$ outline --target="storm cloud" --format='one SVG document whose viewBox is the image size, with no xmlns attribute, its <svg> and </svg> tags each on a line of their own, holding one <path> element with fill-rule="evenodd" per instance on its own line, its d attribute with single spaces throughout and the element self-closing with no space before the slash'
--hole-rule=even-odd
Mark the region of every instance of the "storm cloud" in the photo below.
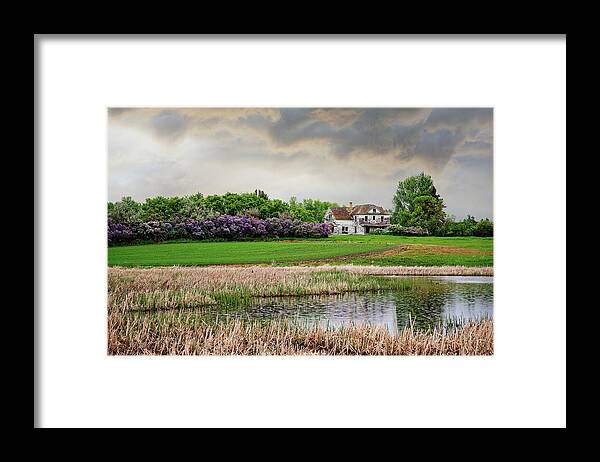
<svg viewBox="0 0 600 462">
<path fill-rule="evenodd" d="M 129 195 L 138 200 L 157 195 L 212 194 L 264 190 L 271 196 L 287 200 L 293 195 L 300 199 L 309 197 L 345 203 L 349 201 L 377 203 L 391 209 L 393 195 L 399 180 L 422 171 L 431 174 L 439 192 L 445 199 L 447 212 L 461 218 L 468 214 L 492 218 L 493 110 L 488 108 L 137 108 L 111 108 L 108 112 L 109 200 L 114 201 Z"/>
</svg>

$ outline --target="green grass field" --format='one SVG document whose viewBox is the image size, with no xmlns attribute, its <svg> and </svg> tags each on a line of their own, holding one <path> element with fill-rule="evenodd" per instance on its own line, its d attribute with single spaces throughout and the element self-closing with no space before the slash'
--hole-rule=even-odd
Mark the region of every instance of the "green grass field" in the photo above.
<svg viewBox="0 0 600 462">
<path fill-rule="evenodd" d="M 461 237 L 452 238 L 440 237 L 408 237 L 377 235 L 336 235 L 325 239 L 298 239 L 232 242 L 176 242 L 113 247 L 108 248 L 108 266 L 168 266 L 179 265 L 183 266 L 237 264 L 278 264 L 311 263 L 348 264 L 394 266 L 440 266 L 451 265 L 474 266 L 493 266 L 493 238 Z"/>
</svg>

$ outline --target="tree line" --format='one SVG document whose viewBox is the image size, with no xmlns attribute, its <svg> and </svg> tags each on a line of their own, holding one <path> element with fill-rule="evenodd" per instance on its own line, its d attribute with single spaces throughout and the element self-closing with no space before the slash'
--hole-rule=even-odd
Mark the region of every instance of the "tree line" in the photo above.
<svg viewBox="0 0 600 462">
<path fill-rule="evenodd" d="M 338 203 L 311 199 L 299 201 L 293 196 L 288 202 L 278 199 L 272 199 L 263 191 L 258 189 L 251 193 L 228 193 L 221 195 L 209 195 L 205 196 L 201 193 L 185 196 L 164 197 L 160 196 L 148 198 L 142 202 L 138 202 L 130 197 L 123 197 L 120 201 L 108 202 L 108 221 L 113 224 L 129 225 L 153 222 L 176 224 L 190 220 L 201 221 L 220 216 L 242 216 L 264 220 L 275 218 L 306 223 L 322 223 L 327 209 L 331 207 L 338 207 Z M 392 225 L 385 233 L 398 234 L 425 234 L 441 236 L 493 236 L 493 222 L 486 218 L 479 220 L 470 215 L 459 221 L 454 216 L 446 214 L 444 200 L 437 192 L 431 177 L 423 172 L 417 175 L 406 178 L 400 181 L 393 199 L 394 207 L 391 219 Z"/>
<path fill-rule="evenodd" d="M 252 193 L 228 193 L 221 195 L 209 195 L 205 196 L 201 193 L 185 196 L 164 197 L 160 196 L 148 198 L 142 202 L 138 202 L 130 197 L 123 197 L 120 201 L 108 202 L 108 219 L 114 223 L 129 224 L 154 221 L 176 223 L 190 219 L 197 220 L 202 220 L 222 215 L 240 215 L 262 219 L 279 218 L 297 220 L 302 222 L 317 223 L 322 222 L 326 211 L 329 207 L 337 207 L 338 203 L 309 199 L 298 201 L 294 196 L 287 202 L 277 199 L 271 199 L 261 190 L 256 190 Z"/>
</svg>

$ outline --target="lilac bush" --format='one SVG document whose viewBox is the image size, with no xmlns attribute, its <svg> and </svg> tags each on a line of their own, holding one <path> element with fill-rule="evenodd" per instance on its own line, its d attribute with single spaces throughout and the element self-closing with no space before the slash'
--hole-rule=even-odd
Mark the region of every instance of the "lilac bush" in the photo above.
<svg viewBox="0 0 600 462">
<path fill-rule="evenodd" d="M 282 238 L 327 237 L 332 233 L 333 227 L 328 223 L 309 223 L 287 218 L 276 218 L 262 219 L 244 216 L 221 215 L 201 220 L 189 219 L 182 222 L 175 223 L 152 221 L 135 223 L 128 225 L 115 223 L 110 220 L 108 222 L 108 245 L 144 241 L 152 241 L 156 242 L 182 238 L 198 240 L 209 239 L 224 239 L 233 240 L 249 238 L 271 237 Z"/>
<path fill-rule="evenodd" d="M 114 223 L 109 218 L 108 223 L 108 240 L 109 244 L 118 243 L 124 243 L 133 241 L 135 239 L 135 235 L 129 226 L 124 224 Z"/>
</svg>

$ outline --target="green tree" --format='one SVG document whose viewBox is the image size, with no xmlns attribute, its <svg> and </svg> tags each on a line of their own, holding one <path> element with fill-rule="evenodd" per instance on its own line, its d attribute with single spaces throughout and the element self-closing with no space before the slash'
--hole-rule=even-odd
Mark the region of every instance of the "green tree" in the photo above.
<svg viewBox="0 0 600 462">
<path fill-rule="evenodd" d="M 403 211 L 406 222 L 403 226 L 412 226 L 427 229 L 430 234 L 438 234 L 444 227 L 446 220 L 446 215 L 444 211 L 445 206 L 443 201 L 440 197 L 426 196 L 419 196 L 414 199 L 413 210 L 409 212 Z"/>
<path fill-rule="evenodd" d="M 269 198 L 267 194 L 262 190 L 256 189 L 255 191 L 255 195 L 256 195 L 263 198 L 268 200 Z"/>
<path fill-rule="evenodd" d="M 303 221 L 310 221 L 310 214 L 302 205 L 295 196 L 292 196 L 288 202 L 288 210 L 281 214 L 280 216 L 284 216 L 295 219 Z"/>
<path fill-rule="evenodd" d="M 288 203 L 288 210 L 285 212 L 287 216 L 306 222 L 310 222 L 319 223 L 323 221 L 326 210 L 330 207 L 337 207 L 338 203 L 317 200 L 308 198 L 305 199 L 300 203 L 295 196 L 292 196 Z"/>
<path fill-rule="evenodd" d="M 126 197 L 122 197 L 121 201 L 116 201 L 118 202 L 108 204 L 108 218 L 112 220 L 116 223 L 129 224 L 139 220 L 140 208 L 140 204 L 127 195 Z"/>
<path fill-rule="evenodd" d="M 208 210 L 213 214 L 225 214 L 225 208 L 223 198 L 223 196 L 219 195 L 207 195 L 204 202 Z"/>
<path fill-rule="evenodd" d="M 473 232 L 475 236 L 485 237 L 489 237 L 493 236 L 493 222 L 486 218 L 487 219 L 480 220 L 475 226 Z"/>
<path fill-rule="evenodd" d="M 184 210 L 185 203 L 184 198 L 175 196 L 176 197 L 170 197 L 156 196 L 158 197 L 147 198 L 145 202 L 141 205 L 140 215 L 141 221 L 158 221 L 171 222 L 176 221 L 185 217 Z"/>
<path fill-rule="evenodd" d="M 338 203 L 316 200 L 308 198 L 302 201 L 302 208 L 304 208 L 307 213 L 307 221 L 318 223 L 323 222 L 325 214 L 328 208 L 333 207 L 338 207 Z"/>
<path fill-rule="evenodd" d="M 424 196 L 430 196 L 438 199 L 437 193 L 431 177 L 423 172 L 418 175 L 408 177 L 398 183 L 398 187 L 393 199 L 394 205 L 394 211 L 392 215 L 392 222 L 403 225 L 402 220 L 409 216 L 401 212 L 413 212 L 416 198 Z"/>
<path fill-rule="evenodd" d="M 213 215 L 246 215 L 264 219 L 269 218 L 283 216 L 300 220 L 304 222 L 322 222 L 327 208 L 337 206 L 336 203 L 311 199 L 305 199 L 300 203 L 295 196 L 289 199 L 289 203 L 278 199 L 269 199 L 265 192 L 257 188 L 253 193 L 227 193 L 223 195 L 212 195 L 204 196 L 200 193 L 181 197 L 164 197 L 160 196 L 149 198 L 142 204 L 137 203 L 130 198 L 125 198 L 121 201 L 115 203 L 109 202 L 107 206 L 108 212 L 108 217 L 118 222 L 127 223 L 135 221 L 157 221 L 172 222 L 183 221 L 190 218 L 200 220 Z"/>
<path fill-rule="evenodd" d="M 472 236 L 477 225 L 477 221 L 474 217 L 469 214 L 467 214 L 467 216 L 461 223 L 463 231 L 463 235 L 466 236 Z"/>
<path fill-rule="evenodd" d="M 204 196 L 200 193 L 198 193 L 193 195 L 187 196 L 183 198 L 183 204 L 181 210 L 184 219 L 190 218 L 197 220 L 201 220 L 211 215 L 211 210 L 207 207 L 206 202 Z"/>
<path fill-rule="evenodd" d="M 289 205 L 283 201 L 279 199 L 271 199 L 266 201 L 258 207 L 260 214 L 260 218 L 271 218 L 279 216 L 281 214 L 289 212 Z"/>
</svg>

